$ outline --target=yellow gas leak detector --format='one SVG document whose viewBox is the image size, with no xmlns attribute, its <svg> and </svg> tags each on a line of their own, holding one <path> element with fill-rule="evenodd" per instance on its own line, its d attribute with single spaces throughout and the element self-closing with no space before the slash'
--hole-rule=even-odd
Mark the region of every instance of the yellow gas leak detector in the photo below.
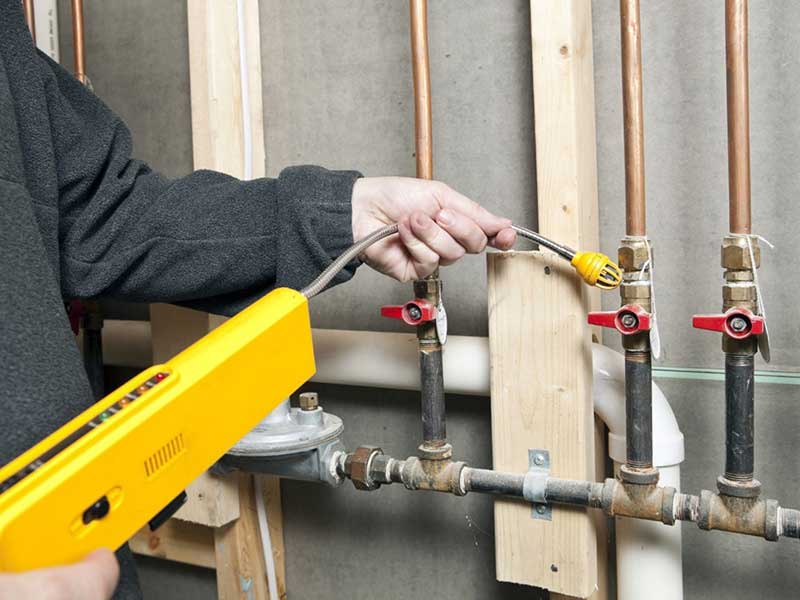
<svg viewBox="0 0 800 600">
<path fill-rule="evenodd" d="M 171 499 L 180 497 L 184 489 L 255 426 L 268 413 L 312 376 L 315 370 L 307 297 L 290 289 L 276 289 L 228 321 L 166 363 L 148 368 L 0 470 L 0 571 L 15 572 L 77 561 L 99 547 L 116 549 L 164 509 Z"/>
</svg>

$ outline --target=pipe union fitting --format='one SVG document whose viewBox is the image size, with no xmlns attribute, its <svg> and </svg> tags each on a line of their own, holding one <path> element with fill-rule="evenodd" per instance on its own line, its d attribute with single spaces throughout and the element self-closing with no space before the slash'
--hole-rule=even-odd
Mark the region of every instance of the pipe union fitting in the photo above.
<svg viewBox="0 0 800 600">
<path fill-rule="evenodd" d="M 381 484 L 371 478 L 370 472 L 371 462 L 378 456 L 383 454 L 382 448 L 374 446 L 361 446 L 352 453 L 348 455 L 345 461 L 345 472 L 348 473 L 356 489 L 364 491 L 371 491 L 377 489 Z"/>
</svg>

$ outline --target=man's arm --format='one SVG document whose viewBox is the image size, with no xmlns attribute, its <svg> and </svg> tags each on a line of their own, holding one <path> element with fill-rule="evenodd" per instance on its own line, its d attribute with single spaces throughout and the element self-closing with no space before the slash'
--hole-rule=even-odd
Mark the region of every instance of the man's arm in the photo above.
<svg viewBox="0 0 800 600">
<path fill-rule="evenodd" d="M 301 289 L 353 242 L 354 233 L 359 238 L 386 223 L 399 222 L 399 234 L 376 245 L 361 257 L 373 267 L 402 281 L 426 276 L 439 264 L 450 264 L 467 252 L 481 252 L 487 244 L 507 250 L 515 240 L 510 221 L 494 215 L 442 183 L 405 178 L 358 179 L 354 171 L 330 171 L 313 166 L 288 168 L 276 179 L 264 178 L 246 182 L 213 171 L 198 171 L 180 179 L 167 179 L 131 157 L 131 135 L 120 119 L 57 64 L 42 57 L 59 182 L 62 289 L 67 297 L 109 296 L 128 300 L 178 302 L 209 311 L 231 315 L 277 285 Z M 357 265 L 354 261 L 334 282 L 350 279 Z"/>
<path fill-rule="evenodd" d="M 178 179 L 167 179 L 131 157 L 132 139 L 123 121 L 58 65 L 42 57 L 41 61 L 58 173 L 62 293 L 69 297 L 111 297 L 139 301 L 191 302 L 210 311 L 232 313 L 275 286 L 302 287 L 353 241 L 350 200 L 356 172 L 335 172 L 316 167 L 297 167 L 285 170 L 277 179 L 263 178 L 247 182 L 213 171 L 199 171 Z M 339 278 L 339 282 L 352 276 L 355 264 Z"/>
</svg>

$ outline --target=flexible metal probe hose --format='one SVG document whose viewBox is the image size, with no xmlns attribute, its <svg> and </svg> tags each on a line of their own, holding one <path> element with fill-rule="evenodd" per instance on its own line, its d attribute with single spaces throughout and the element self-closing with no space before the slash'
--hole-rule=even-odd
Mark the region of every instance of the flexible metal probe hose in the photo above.
<svg viewBox="0 0 800 600">
<path fill-rule="evenodd" d="M 585 253 L 577 252 L 568 247 L 552 241 L 536 232 L 513 224 L 511 228 L 521 237 L 531 240 L 551 250 L 571 263 L 578 271 L 587 283 L 605 289 L 611 289 L 617 287 L 621 279 L 619 268 L 604 255 L 597 253 Z M 398 225 L 395 223 L 376 230 L 354 244 L 333 261 L 321 274 L 300 292 L 309 299 L 324 290 L 327 286 L 346 265 L 361 254 L 371 245 L 398 232 Z"/>
</svg>

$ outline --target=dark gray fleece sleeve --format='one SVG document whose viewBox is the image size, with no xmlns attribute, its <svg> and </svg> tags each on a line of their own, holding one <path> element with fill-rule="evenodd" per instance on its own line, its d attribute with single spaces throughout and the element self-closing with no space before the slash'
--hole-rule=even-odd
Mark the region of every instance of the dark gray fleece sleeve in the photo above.
<svg viewBox="0 0 800 600">
<path fill-rule="evenodd" d="M 202 170 L 178 179 L 169 179 L 150 169 L 145 163 L 131 158 L 132 139 L 124 123 L 105 105 L 54 62 L 42 58 L 59 188 L 59 226 L 61 282 L 65 298 L 109 297 L 135 301 L 180 303 L 222 314 L 233 314 L 274 287 L 302 288 L 353 242 L 350 201 L 353 183 L 360 174 L 350 171 L 331 171 L 315 166 L 292 167 L 283 171 L 277 179 L 264 178 L 246 182 L 217 172 Z M 354 262 L 336 281 L 349 279 L 357 266 Z"/>
</svg>

